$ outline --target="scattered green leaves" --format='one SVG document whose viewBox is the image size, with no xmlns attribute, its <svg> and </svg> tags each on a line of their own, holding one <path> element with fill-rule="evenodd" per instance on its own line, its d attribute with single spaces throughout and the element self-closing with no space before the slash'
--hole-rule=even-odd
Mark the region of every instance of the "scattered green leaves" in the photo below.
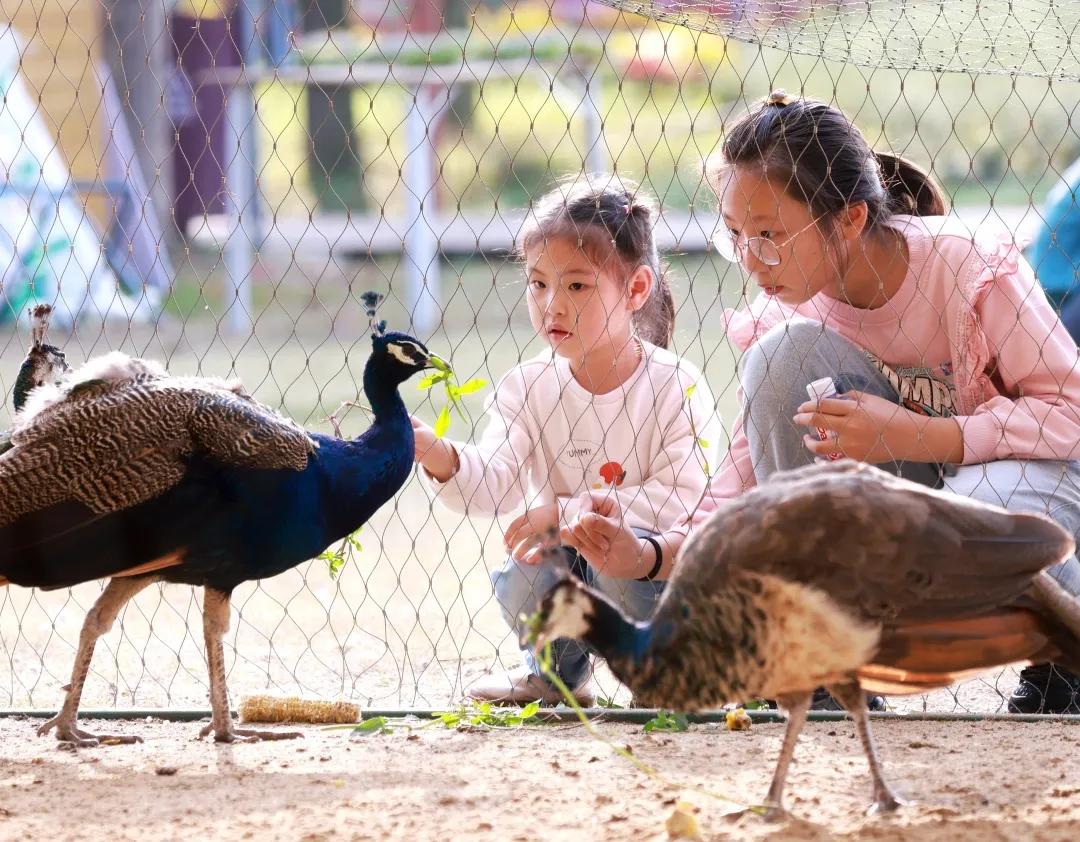
<svg viewBox="0 0 1080 842">
<path fill-rule="evenodd" d="M 470 727 L 468 726 L 493 728 L 506 727 L 519 727 L 523 725 L 540 724 L 541 720 L 536 715 L 540 708 L 539 702 L 534 702 L 521 709 L 496 707 L 487 702 L 464 704 L 453 710 L 434 714 L 446 728 Z"/>
<path fill-rule="evenodd" d="M 759 700 L 753 700 L 740 705 L 745 710 L 767 710 L 771 709 L 769 704 L 767 701 L 758 699 Z"/>
<path fill-rule="evenodd" d="M 659 710 L 657 716 L 647 722 L 644 727 L 645 732 L 659 731 L 662 732 L 686 732 L 689 728 L 687 716 L 683 713 Z"/>
<path fill-rule="evenodd" d="M 362 547 L 356 537 L 363 527 L 360 527 L 353 533 L 345 538 L 336 550 L 327 549 L 318 556 L 318 560 L 327 562 L 331 579 L 335 579 L 342 569 L 346 561 L 346 553 L 350 547 L 357 551 L 362 551 Z"/>
<path fill-rule="evenodd" d="M 393 733 L 393 729 L 389 725 L 386 716 L 378 716 L 364 720 L 352 730 L 352 734 L 368 735 L 375 734 L 384 735 Z"/>
<path fill-rule="evenodd" d="M 456 384 L 453 371 L 448 363 L 433 354 L 430 358 L 437 371 L 423 378 L 418 385 L 419 390 L 429 390 L 441 382 L 444 386 L 448 400 L 438 415 L 434 428 L 436 438 L 442 438 L 449 429 L 451 418 L 451 409 L 456 410 L 462 419 L 466 420 L 459 404 L 462 397 L 479 391 L 488 385 L 488 381 L 481 379 L 472 379 L 463 384 Z"/>
<path fill-rule="evenodd" d="M 523 613 L 521 617 L 527 630 L 524 642 L 531 646 L 536 644 L 542 624 L 542 619 L 539 610 L 536 610 L 526 617 Z"/>
<path fill-rule="evenodd" d="M 697 445 L 701 450 L 703 454 L 709 447 L 708 441 L 698 435 L 696 428 L 692 407 L 688 407 L 688 411 L 691 424 L 691 431 L 695 439 Z M 684 391 L 688 402 L 696 390 L 696 384 L 692 384 Z M 702 464 L 703 470 L 707 478 L 711 476 L 711 470 L 707 459 L 703 459 Z"/>
<path fill-rule="evenodd" d="M 614 700 L 601 696 L 597 696 L 596 703 L 597 707 L 608 709 L 624 709 L 624 706 L 615 703 Z"/>
</svg>

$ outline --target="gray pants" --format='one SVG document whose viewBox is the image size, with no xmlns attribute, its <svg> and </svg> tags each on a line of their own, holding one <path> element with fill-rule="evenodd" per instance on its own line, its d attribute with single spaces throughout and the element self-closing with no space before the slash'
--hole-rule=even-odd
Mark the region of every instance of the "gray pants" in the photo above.
<svg viewBox="0 0 1080 842">
<path fill-rule="evenodd" d="M 743 421 L 758 483 L 774 472 L 812 463 L 814 457 L 802 440 L 808 429 L 792 423 L 798 407 L 808 399 L 806 384 L 823 377 L 833 377 L 839 393 L 854 389 L 899 402 L 899 396 L 889 381 L 856 345 L 815 321 L 797 319 L 775 326 L 743 355 L 741 377 L 744 394 Z M 1043 460 L 1003 460 L 964 466 L 947 466 L 909 461 L 876 466 L 910 480 L 1015 511 L 1046 514 L 1075 535 L 1080 531 L 1080 463 Z M 1051 571 L 1066 590 L 1080 596 L 1080 564 L 1075 555 Z"/>
</svg>

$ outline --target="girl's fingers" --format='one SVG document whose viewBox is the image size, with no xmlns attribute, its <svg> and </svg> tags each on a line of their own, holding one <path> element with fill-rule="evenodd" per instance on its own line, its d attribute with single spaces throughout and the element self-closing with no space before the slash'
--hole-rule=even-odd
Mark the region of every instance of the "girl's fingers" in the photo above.
<svg viewBox="0 0 1080 842">
<path fill-rule="evenodd" d="M 539 545 L 535 538 L 532 538 L 521 541 L 514 545 L 510 556 L 516 561 L 531 564 L 535 564 L 540 563 L 543 559 L 543 547 Z"/>
<path fill-rule="evenodd" d="M 580 540 L 573 530 L 572 526 L 563 526 L 560 530 L 560 543 L 565 546 L 569 546 L 577 550 Z"/>
<path fill-rule="evenodd" d="M 620 518 L 622 511 L 618 499 L 608 491 L 589 491 L 582 494 L 579 498 L 579 514 L 594 513 L 603 517 L 614 518 Z"/>
<path fill-rule="evenodd" d="M 529 512 L 528 511 L 514 519 L 504 533 L 504 545 L 508 547 L 514 546 L 520 540 L 518 534 L 522 527 L 528 523 Z"/>
<path fill-rule="evenodd" d="M 519 561 L 524 564 L 533 565 L 540 564 L 543 560 L 543 556 L 540 548 L 536 547 L 528 551 Z"/>
<path fill-rule="evenodd" d="M 803 438 L 805 445 L 810 452 L 819 455 L 828 455 L 840 452 L 838 440 L 834 434 L 823 441 L 814 436 L 807 435 Z"/>
<path fill-rule="evenodd" d="M 577 547 L 583 555 L 602 556 L 607 553 L 610 543 L 604 537 L 600 536 L 596 533 L 583 528 L 579 525 L 575 525 L 574 529 L 575 541 Z"/>
<path fill-rule="evenodd" d="M 839 416 L 844 417 L 852 415 L 858 408 L 858 401 L 854 399 L 838 398 L 826 398 L 822 399 L 806 401 L 798 407 L 799 414 L 806 413 L 819 412 L 827 416 Z"/>
<path fill-rule="evenodd" d="M 833 429 L 834 424 L 840 423 L 841 419 L 834 418 L 815 412 L 809 413 L 800 413 L 793 416 L 793 422 L 798 425 L 810 427 L 810 426 L 828 429 Z"/>
<path fill-rule="evenodd" d="M 619 524 L 609 518 L 592 513 L 588 513 L 578 517 L 575 522 L 575 529 L 580 529 L 594 540 L 601 538 L 610 540 L 615 537 L 620 528 Z"/>
<path fill-rule="evenodd" d="M 524 540 L 538 540 L 538 531 L 531 519 L 531 511 L 528 511 L 513 521 L 504 534 L 504 543 L 506 547 L 512 547 Z"/>
<path fill-rule="evenodd" d="M 838 416 L 826 414 L 818 412 L 811 413 L 799 413 L 793 417 L 793 422 L 799 425 L 811 427 L 822 428 L 834 431 L 843 429 L 851 424 L 851 416 Z"/>
</svg>

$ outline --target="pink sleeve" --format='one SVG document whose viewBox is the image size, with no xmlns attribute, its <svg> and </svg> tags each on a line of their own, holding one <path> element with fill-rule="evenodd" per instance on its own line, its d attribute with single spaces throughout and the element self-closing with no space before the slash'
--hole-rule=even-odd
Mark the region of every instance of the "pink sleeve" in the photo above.
<svg viewBox="0 0 1080 842">
<path fill-rule="evenodd" d="M 680 522 L 679 528 L 694 527 L 699 525 L 727 500 L 734 498 L 756 485 L 749 444 L 744 432 L 740 413 L 734 424 L 731 442 L 727 453 L 704 496 L 695 509 L 687 514 Z M 740 388 L 739 396 L 741 405 L 742 397 Z"/>
<path fill-rule="evenodd" d="M 974 290 L 975 306 L 1003 395 L 994 395 L 968 416 L 958 418 L 964 439 L 964 464 L 1012 458 L 1029 458 L 1065 461 L 1080 458 L 1080 372 L 1077 347 L 1046 298 L 1030 266 L 1014 245 L 1002 245 L 988 263 Z"/>
<path fill-rule="evenodd" d="M 701 523 L 725 501 L 734 498 L 757 484 L 748 442 L 744 434 L 741 413 L 734 423 L 729 449 L 701 500 L 696 507 L 678 522 L 675 531 L 684 531 Z M 773 299 L 759 297 L 751 306 L 740 310 L 726 308 L 721 315 L 724 331 L 734 346 L 743 353 L 774 326 L 793 316 Z M 743 401 L 741 386 L 738 391 L 738 401 L 741 408 Z"/>
</svg>

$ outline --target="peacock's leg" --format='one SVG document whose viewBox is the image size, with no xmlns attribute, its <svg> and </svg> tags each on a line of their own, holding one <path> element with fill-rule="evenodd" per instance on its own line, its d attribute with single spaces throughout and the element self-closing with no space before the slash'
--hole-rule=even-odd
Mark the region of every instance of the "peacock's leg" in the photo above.
<svg viewBox="0 0 1080 842">
<path fill-rule="evenodd" d="M 775 821 L 786 817 L 787 813 L 783 805 L 783 793 L 787 774 L 801 730 L 805 724 L 812 697 L 811 693 L 778 697 L 777 701 L 787 712 L 788 720 L 782 745 L 766 800 L 767 810 L 765 814 L 766 820 Z"/>
<path fill-rule="evenodd" d="M 234 728 L 229 707 L 224 663 L 223 638 L 229 627 L 230 613 L 230 595 L 208 587 L 204 591 L 203 617 L 204 621 L 204 634 L 208 663 L 212 719 L 210 724 L 200 731 L 200 740 L 213 731 L 215 741 L 224 743 L 290 739 L 304 736 L 301 732 L 281 732 Z"/>
<path fill-rule="evenodd" d="M 117 578 L 110 581 L 89 612 L 82 628 L 71 679 L 65 701 L 58 715 L 41 726 L 36 733 L 43 735 L 55 727 L 58 740 L 72 743 L 80 747 L 93 747 L 105 742 L 129 744 L 143 741 L 138 737 L 90 734 L 75 727 L 82 691 L 92 658 L 97 639 L 110 630 L 121 608 L 139 592 L 155 581 L 155 577 L 148 576 L 136 578 Z"/>
<path fill-rule="evenodd" d="M 855 723 L 858 734 L 869 763 L 873 786 L 874 801 L 868 811 L 871 815 L 884 812 L 891 812 L 908 803 L 894 794 L 884 779 L 881 767 L 871 737 L 865 695 L 856 682 L 830 686 L 829 691 L 833 697 L 844 706 Z"/>
</svg>

